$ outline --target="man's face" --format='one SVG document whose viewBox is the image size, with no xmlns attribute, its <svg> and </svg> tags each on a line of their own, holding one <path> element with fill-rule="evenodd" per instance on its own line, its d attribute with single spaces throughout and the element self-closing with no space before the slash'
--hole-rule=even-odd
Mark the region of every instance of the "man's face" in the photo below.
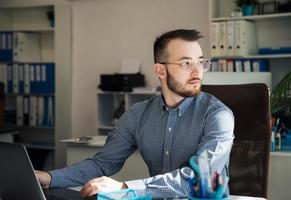
<svg viewBox="0 0 291 200">
<path fill-rule="evenodd" d="M 167 49 L 168 53 L 168 58 L 167 63 L 179 63 L 177 64 L 166 64 L 166 70 L 167 74 L 166 81 L 168 88 L 173 92 L 183 97 L 195 96 L 200 92 L 202 79 L 203 75 L 203 68 L 199 67 L 195 65 L 191 68 L 186 68 L 178 64 L 190 62 L 191 63 L 195 62 L 196 63 L 203 59 L 201 46 L 197 42 L 185 41 L 180 39 L 176 39 L 169 42 Z"/>
</svg>

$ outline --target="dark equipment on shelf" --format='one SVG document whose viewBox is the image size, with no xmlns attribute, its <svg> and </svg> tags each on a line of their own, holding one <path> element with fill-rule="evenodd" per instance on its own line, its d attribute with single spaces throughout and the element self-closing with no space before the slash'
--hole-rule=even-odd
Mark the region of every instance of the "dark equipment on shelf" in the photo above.
<svg viewBox="0 0 291 200">
<path fill-rule="evenodd" d="M 145 86 L 145 80 L 144 75 L 140 73 L 132 74 L 119 74 L 115 73 L 117 74 L 101 74 L 100 77 L 101 83 L 99 86 L 100 89 L 104 91 L 132 91 L 134 87 L 141 87 Z"/>
</svg>

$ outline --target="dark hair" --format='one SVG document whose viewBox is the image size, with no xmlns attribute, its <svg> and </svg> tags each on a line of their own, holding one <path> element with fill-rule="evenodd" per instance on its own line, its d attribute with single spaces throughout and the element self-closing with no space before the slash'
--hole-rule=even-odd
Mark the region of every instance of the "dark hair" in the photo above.
<svg viewBox="0 0 291 200">
<path fill-rule="evenodd" d="M 167 32 L 156 38 L 154 45 L 154 59 L 155 63 L 161 62 L 165 62 L 167 60 L 168 54 L 166 50 L 167 50 L 167 46 L 170 41 L 174 39 L 181 39 L 187 41 L 196 41 L 201 38 L 203 37 L 200 33 L 200 32 L 194 29 L 193 30 L 181 29 L 177 29 L 179 30 L 175 30 Z"/>
</svg>

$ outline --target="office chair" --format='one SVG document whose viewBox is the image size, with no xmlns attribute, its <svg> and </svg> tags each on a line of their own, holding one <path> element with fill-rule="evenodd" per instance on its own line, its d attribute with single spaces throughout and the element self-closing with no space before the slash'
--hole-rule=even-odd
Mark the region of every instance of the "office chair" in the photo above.
<svg viewBox="0 0 291 200">
<path fill-rule="evenodd" d="M 262 197 L 267 198 L 267 191 L 269 163 L 270 141 L 271 133 L 269 101 L 269 92 L 266 84 L 256 84 L 230 85 L 202 85 L 202 91 L 212 94 L 220 100 L 233 111 L 235 119 L 235 124 L 234 133 L 235 137 L 230 156 L 229 170 L 230 182 L 229 181 L 230 194 L 234 195 L 251 196 Z"/>
</svg>

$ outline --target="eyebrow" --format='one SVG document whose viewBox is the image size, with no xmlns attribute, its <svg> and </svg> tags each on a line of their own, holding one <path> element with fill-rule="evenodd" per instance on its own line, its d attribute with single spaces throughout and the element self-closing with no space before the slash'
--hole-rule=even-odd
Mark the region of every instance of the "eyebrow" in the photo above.
<svg viewBox="0 0 291 200">
<path fill-rule="evenodd" d="M 187 60 L 192 60 L 192 57 L 183 56 L 185 57 L 181 57 L 179 60 L 179 61 L 189 59 Z M 205 57 L 204 56 L 201 56 L 197 59 L 201 59 Z"/>
</svg>

